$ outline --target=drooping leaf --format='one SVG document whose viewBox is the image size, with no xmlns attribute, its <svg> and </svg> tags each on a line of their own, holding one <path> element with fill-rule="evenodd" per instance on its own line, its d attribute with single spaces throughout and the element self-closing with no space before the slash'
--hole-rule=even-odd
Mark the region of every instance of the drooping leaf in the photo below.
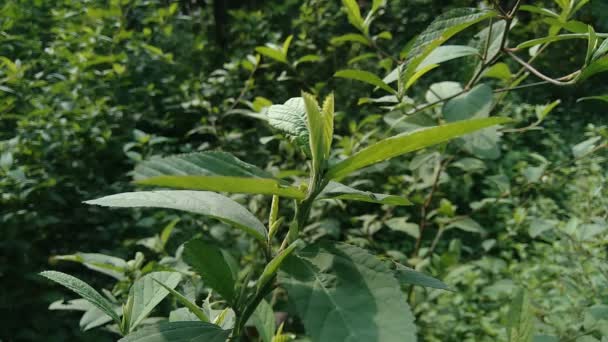
<svg viewBox="0 0 608 342">
<path fill-rule="evenodd" d="M 402 80 L 402 84 L 406 84 L 409 79 L 416 71 L 424 59 L 436 48 L 456 34 L 473 25 L 479 22 L 497 15 L 494 11 L 481 10 L 474 8 L 456 8 L 448 11 L 440 15 L 416 38 L 401 70 L 400 76 Z M 400 90 L 401 94 L 404 91 Z"/>
<path fill-rule="evenodd" d="M 112 304 L 97 291 L 87 284 L 79 279 L 64 273 L 53 271 L 44 271 L 39 274 L 71 290 L 79 295 L 101 310 L 119 324 L 120 322 L 120 318 L 116 313 Z"/>
<path fill-rule="evenodd" d="M 133 303 L 129 320 L 129 332 L 132 332 L 170 292 L 158 283 L 161 283 L 170 288 L 173 289 L 178 285 L 181 280 L 181 274 L 176 272 L 154 272 L 146 275 L 135 281 L 130 290 L 129 296 L 132 297 Z"/>
<path fill-rule="evenodd" d="M 137 184 L 179 188 L 195 190 L 207 190 L 221 192 L 250 193 L 257 194 L 277 194 L 283 197 L 296 198 L 303 198 L 304 194 L 296 188 L 283 183 L 275 178 L 269 173 L 253 165 L 243 162 L 229 153 L 221 152 L 198 152 L 159 158 L 155 158 L 138 164 L 134 172 L 134 178 Z"/>
<path fill-rule="evenodd" d="M 230 224 L 250 234 L 260 240 L 264 241 L 266 237 L 266 231 L 264 225 L 250 212 L 232 199 L 216 193 L 204 191 L 172 190 L 163 190 L 159 191 L 152 191 L 130 192 L 107 196 L 94 200 L 86 201 L 87 204 L 114 207 L 132 208 L 135 207 L 148 207 L 172 209 L 180 210 L 209 216 Z"/>
<path fill-rule="evenodd" d="M 119 340 L 119 342 L 195 342 L 199 341 L 210 342 L 226 342 L 230 334 L 230 330 L 224 330 L 216 325 L 204 322 L 171 322 L 147 326 Z"/>
<path fill-rule="evenodd" d="M 314 341 L 346 341 L 355 342 L 360 341 L 405 342 L 416 341 L 416 329 L 413 323 L 413 317 L 397 281 L 393 276 L 386 264 L 364 250 L 357 247 L 344 244 L 335 245 L 313 245 L 285 260 L 281 268 L 280 282 L 285 288 L 291 301 L 303 322 L 307 334 Z"/>
<path fill-rule="evenodd" d="M 208 243 L 200 239 L 193 239 L 186 243 L 183 256 L 185 261 L 201 276 L 204 283 L 213 289 L 231 304 L 235 298 L 235 284 L 237 276 L 236 266 L 231 261 L 230 257 L 223 251 L 219 248 Z"/>
<path fill-rule="evenodd" d="M 164 288 L 178 301 L 183 305 L 202 322 L 209 322 L 209 319 L 203 310 L 183 295 L 172 288 L 159 281 L 156 281 Z"/>
<path fill-rule="evenodd" d="M 69 261 L 76 262 L 83 264 L 85 267 L 110 276 L 118 280 L 122 280 L 125 279 L 125 273 L 128 267 L 126 261 L 120 258 L 112 256 L 96 253 L 78 253 L 70 255 L 61 255 L 52 257 L 53 260 Z"/>
<path fill-rule="evenodd" d="M 509 342 L 529 342 L 532 340 L 534 332 L 534 317 L 530 303 L 529 296 L 526 290 L 520 288 L 511 304 L 508 316 L 508 325 L 507 330 Z"/>
<path fill-rule="evenodd" d="M 448 285 L 437 279 L 426 274 L 415 270 L 398 263 L 394 262 L 390 262 L 389 268 L 394 269 L 395 278 L 401 283 L 420 286 L 452 291 Z"/>
<path fill-rule="evenodd" d="M 475 131 L 490 126 L 509 122 L 510 120 L 506 118 L 493 117 L 489 118 L 466 120 L 434 127 L 420 129 L 409 133 L 402 134 L 385 139 L 374 144 L 358 152 L 354 155 L 342 161 L 330 168 L 327 175 L 331 179 L 341 178 L 356 170 L 403 154 L 437 144 Z"/>
<path fill-rule="evenodd" d="M 342 78 L 351 79 L 367 83 L 373 85 L 382 89 L 392 94 L 396 94 L 396 90 L 391 87 L 387 84 L 381 79 L 373 73 L 367 71 L 350 69 L 344 69 L 346 70 L 341 70 L 335 73 L 333 77 L 338 77 Z"/>
<path fill-rule="evenodd" d="M 112 321 L 112 317 L 108 316 L 105 312 L 87 300 L 82 298 L 78 298 L 65 302 L 61 300 L 54 302 L 49 305 L 49 310 L 67 310 L 84 311 L 79 323 L 80 328 L 85 331 L 101 326 Z M 118 305 L 114 305 L 114 312 L 120 317 L 122 314 L 122 308 Z"/>
<path fill-rule="evenodd" d="M 273 342 L 273 337 L 275 332 L 276 326 L 276 321 L 275 317 L 274 312 L 271 306 L 266 300 L 262 300 L 257 306 L 255 311 L 252 316 L 252 320 L 263 342 Z"/>
<path fill-rule="evenodd" d="M 371 192 L 358 190 L 340 183 L 332 181 L 331 180 L 324 189 L 318 196 L 319 199 L 334 199 L 351 200 L 393 205 L 411 205 L 411 202 L 405 198 L 400 196 L 373 193 Z"/>
</svg>

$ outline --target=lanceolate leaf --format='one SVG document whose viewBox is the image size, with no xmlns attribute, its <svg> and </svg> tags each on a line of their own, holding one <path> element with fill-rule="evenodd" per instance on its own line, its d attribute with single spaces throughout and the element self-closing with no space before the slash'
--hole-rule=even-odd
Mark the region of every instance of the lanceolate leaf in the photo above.
<svg viewBox="0 0 608 342">
<path fill-rule="evenodd" d="M 398 263 L 391 262 L 391 265 L 388 267 L 394 268 L 394 273 L 397 280 L 402 283 L 407 284 L 440 289 L 452 291 L 451 290 L 448 285 L 437 279 L 426 274 L 407 267 L 402 265 Z"/>
<path fill-rule="evenodd" d="M 448 39 L 472 25 L 486 19 L 496 16 L 496 12 L 483 10 L 479 10 L 474 8 L 458 8 L 446 12 L 438 17 L 416 38 L 404 64 L 401 75 L 402 83 L 405 84 L 416 71 L 424 59 L 436 48 L 448 40 Z"/>
<path fill-rule="evenodd" d="M 107 255 L 95 253 L 77 253 L 72 255 L 61 255 L 52 257 L 53 260 L 71 261 L 83 264 L 85 267 L 110 276 L 118 280 L 123 280 L 125 277 L 125 273 L 127 269 L 127 262 L 123 259 Z"/>
<path fill-rule="evenodd" d="M 587 79 L 594 75 L 608 71 L 608 56 L 604 56 L 594 61 L 582 71 L 577 81 L 582 81 Z"/>
<path fill-rule="evenodd" d="M 230 330 L 223 330 L 218 326 L 213 324 L 202 322 L 170 322 L 147 326 L 119 340 L 119 342 L 196 342 L 200 341 L 209 342 L 226 342 L 230 334 Z"/>
<path fill-rule="evenodd" d="M 337 182 L 330 181 L 323 191 L 319 195 L 318 199 L 334 199 L 351 200 L 393 205 L 411 205 L 411 202 L 405 198 L 400 196 L 381 194 L 358 190 Z"/>
<path fill-rule="evenodd" d="M 507 329 L 508 335 L 508 342 L 528 342 L 532 341 L 534 330 L 534 317 L 527 292 L 523 289 L 520 289 L 517 293 L 511 304 L 508 317 L 508 325 Z"/>
<path fill-rule="evenodd" d="M 416 72 L 417 71 L 421 70 L 430 65 L 439 64 L 451 60 L 463 57 L 475 55 L 479 55 L 480 53 L 478 49 L 469 46 L 457 45 L 446 45 L 444 46 L 440 46 L 433 50 L 421 63 L 417 68 Z"/>
<path fill-rule="evenodd" d="M 262 300 L 257 307 L 255 311 L 252 316 L 252 320 L 263 342 L 273 342 L 273 337 L 275 332 L 276 326 L 276 321 L 273 310 L 271 306 L 266 300 Z"/>
<path fill-rule="evenodd" d="M 132 285 L 129 296 L 133 298 L 133 305 L 131 312 L 129 331 L 133 331 L 169 293 L 159 282 L 172 289 L 177 286 L 181 279 L 181 274 L 176 272 L 154 272 L 146 275 L 139 279 Z"/>
<path fill-rule="evenodd" d="M 405 342 L 416 341 L 416 329 L 413 322 L 413 317 L 397 281 L 392 275 L 386 264 L 364 250 L 357 247 L 343 244 L 332 246 L 310 246 L 301 252 L 286 259 L 281 267 L 280 282 L 286 289 L 289 297 L 303 322 L 307 334 L 314 341 L 343 341 L 356 342 L 360 341 Z"/>
<path fill-rule="evenodd" d="M 398 135 L 378 142 L 358 152 L 354 155 L 344 160 L 331 168 L 328 172 L 327 176 L 332 179 L 341 178 L 356 170 L 400 155 L 446 141 L 490 126 L 509 122 L 510 120 L 506 118 L 493 117 L 489 118 L 466 120 L 434 127 L 420 129 L 412 132 Z"/>
<path fill-rule="evenodd" d="M 378 87 L 392 94 L 396 94 L 396 90 L 391 87 L 387 84 L 381 79 L 377 76 L 369 72 L 361 70 L 356 70 L 348 69 L 336 72 L 334 76 L 337 77 L 351 79 L 356 80 L 370 84 Z"/>
<path fill-rule="evenodd" d="M 97 291 L 87 284 L 79 279 L 64 273 L 53 271 L 44 271 L 39 274 L 71 290 L 79 295 L 101 310 L 115 321 L 120 324 L 120 318 L 115 312 L 112 304 Z"/>
<path fill-rule="evenodd" d="M 578 102 L 590 100 L 596 100 L 608 102 L 608 95 L 598 95 L 596 96 L 592 96 L 580 98 L 576 101 Z"/>
<path fill-rule="evenodd" d="M 184 259 L 193 269 L 197 273 L 201 276 L 204 283 L 213 289 L 231 304 L 235 298 L 235 283 L 237 276 L 236 265 L 232 264 L 229 256 L 219 248 L 208 243 L 200 239 L 194 239 L 186 243 L 184 250 Z"/>
<path fill-rule="evenodd" d="M 260 240 L 265 241 L 266 237 L 266 231 L 264 225 L 250 212 L 232 199 L 216 193 L 203 191 L 171 190 L 163 190 L 161 191 L 152 191 L 130 192 L 107 196 L 94 200 L 87 201 L 84 203 L 95 205 L 114 207 L 123 207 L 127 208 L 138 207 L 148 207 L 174 209 L 206 215 L 221 220 L 245 231 Z"/>
<path fill-rule="evenodd" d="M 253 165 L 243 162 L 229 153 L 219 152 L 199 152 L 152 159 L 141 163 L 135 168 L 134 179 L 138 184 L 198 190 L 208 190 L 220 192 L 250 193 L 259 194 L 276 194 L 283 197 L 296 198 L 303 198 L 304 194 L 296 188 L 283 183 L 275 178 L 269 173 Z"/>
<path fill-rule="evenodd" d="M 166 285 L 159 281 L 157 282 L 163 287 L 178 301 L 183 305 L 202 322 L 209 322 L 209 318 L 202 309 L 183 295 L 178 292 L 172 288 Z"/>
</svg>

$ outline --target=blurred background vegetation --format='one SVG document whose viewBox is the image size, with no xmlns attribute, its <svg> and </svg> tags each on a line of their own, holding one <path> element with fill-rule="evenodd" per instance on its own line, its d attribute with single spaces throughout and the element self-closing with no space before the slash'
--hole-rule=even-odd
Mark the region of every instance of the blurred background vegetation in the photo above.
<svg viewBox="0 0 608 342">
<path fill-rule="evenodd" d="M 74 297 L 35 274 L 50 267 L 74 274 L 99 288 L 110 286 L 111 278 L 91 272 L 76 263 L 60 262 L 51 256 L 83 252 L 105 253 L 128 260 L 141 251 L 150 264 L 174 255 L 177 248 L 190 236 L 201 231 L 246 256 L 248 245 L 221 225 L 193 216 L 182 214 L 166 246 L 159 248 L 150 239 L 178 216 L 170 211 L 110 211 L 83 205 L 81 201 L 133 189 L 129 173 L 137 162 L 157 155 L 206 150 L 225 150 L 266 169 L 292 170 L 305 158 L 255 116 L 266 106 L 299 95 L 302 88 L 324 94 L 334 90 L 337 102 L 336 145 L 347 152 L 385 134 L 392 122 L 379 103 L 359 99 L 372 97 L 369 85 L 332 77 L 337 70 L 353 67 L 384 76 L 396 65 L 394 60 L 416 34 L 421 32 L 438 14 L 452 7 L 484 5 L 480 1 L 390 0 L 373 26 L 377 47 L 352 42 L 342 43 L 336 37 L 353 32 L 339 1 L 315 0 L 248 1 L 90 0 L 9 0 L 0 5 L 0 295 L 0 341 L 110 341 L 114 335 L 101 330 L 81 331 L 73 312 L 46 310 L 51 302 Z M 497 105 L 498 112 L 528 127 L 550 102 L 561 101 L 537 129 L 505 134 L 492 144 L 492 153 L 461 148 L 456 143 L 441 151 L 422 151 L 411 158 L 388 162 L 362 173 L 359 188 L 409 196 L 418 205 L 400 208 L 333 202 L 314 209 L 309 234 L 313 239 L 337 239 L 362 246 L 435 275 L 456 291 L 415 289 L 410 297 L 422 341 L 494 341 L 504 339 L 505 316 L 516 286 L 528 288 L 541 332 L 565 340 L 597 341 L 608 334 L 607 192 L 606 181 L 607 103 L 596 101 L 576 102 L 581 97 L 608 93 L 608 83 L 605 74 L 573 87 L 544 86 L 512 92 Z M 552 75 L 565 75 L 578 67 L 587 43 L 569 41 L 552 45 L 534 64 Z M 465 81 L 467 66 L 456 60 L 431 73 L 412 90 L 411 98 L 423 98 L 429 86 L 438 81 Z M 512 39 L 521 41 L 547 35 L 546 18 L 522 11 Z M 594 25 L 597 31 L 608 32 L 608 4 L 602 0 L 593 0 L 576 15 L 576 20 Z M 286 64 L 266 57 L 256 60 L 256 48 L 269 43 L 280 45 L 293 34 Z M 436 211 L 421 240 L 422 252 L 414 254 L 421 207 L 430 192 L 434 192 L 427 211 Z M 267 197 L 240 198 L 256 212 L 265 214 Z M 552 0 L 532 2 L 557 8 Z M 488 80 L 495 90 L 502 86 L 497 80 Z M 432 241 L 440 229 L 442 236 L 435 245 Z M 475 34 L 458 38 L 466 43 Z"/>
</svg>

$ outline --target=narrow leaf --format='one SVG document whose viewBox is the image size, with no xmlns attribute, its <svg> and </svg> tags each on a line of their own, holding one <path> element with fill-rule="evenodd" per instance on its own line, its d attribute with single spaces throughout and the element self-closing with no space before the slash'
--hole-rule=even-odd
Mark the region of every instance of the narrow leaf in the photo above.
<svg viewBox="0 0 608 342">
<path fill-rule="evenodd" d="M 392 195 L 380 194 L 359 190 L 331 180 L 318 197 L 320 199 L 330 199 L 351 200 L 392 205 L 411 205 L 411 202 L 404 197 Z"/>
<path fill-rule="evenodd" d="M 198 341 L 213 342 L 226 342 L 230 334 L 230 330 L 223 330 L 216 325 L 204 322 L 172 322 L 147 326 L 119 340 L 119 342 L 187 342 L 185 341 L 193 342 Z"/>
<path fill-rule="evenodd" d="M 39 274 L 71 290 L 79 295 L 101 310 L 119 324 L 121 320 L 114 310 L 113 305 L 98 292 L 86 283 L 75 277 L 64 273 L 53 271 L 44 271 Z"/>
<path fill-rule="evenodd" d="M 508 325 L 507 329 L 509 342 L 528 342 L 532 341 L 534 330 L 534 317 L 530 303 L 528 294 L 524 289 L 520 289 L 517 293 L 511 304 L 508 317 Z"/>
<path fill-rule="evenodd" d="M 341 70 L 335 73 L 334 76 L 337 77 L 356 80 L 370 84 L 378 87 L 392 94 L 396 94 L 396 90 L 391 87 L 387 84 L 381 79 L 377 76 L 372 73 L 366 71 L 350 69 L 344 69 L 346 70 Z"/>
<path fill-rule="evenodd" d="M 232 199 L 216 193 L 203 191 L 172 190 L 164 190 L 162 191 L 153 191 L 131 192 L 107 196 L 94 200 L 84 202 L 93 205 L 130 208 L 137 207 L 148 207 L 172 209 L 180 210 L 209 216 L 230 224 L 250 234 L 254 237 L 265 242 L 266 236 L 266 231 L 264 225 L 250 212 Z"/>
<path fill-rule="evenodd" d="M 273 342 L 273 337 L 275 332 L 276 326 L 276 321 L 275 317 L 274 312 L 271 306 L 266 300 L 262 300 L 258 305 L 255 311 L 252 316 L 252 320 L 263 342 Z"/>
<path fill-rule="evenodd" d="M 415 270 L 395 262 L 391 262 L 390 267 L 394 269 L 394 273 L 396 278 L 400 283 L 420 286 L 452 291 L 448 285 L 437 279 L 426 274 Z"/>
<path fill-rule="evenodd" d="M 497 117 L 489 118 L 466 120 L 434 127 L 420 129 L 415 131 L 394 136 L 378 142 L 358 152 L 354 155 L 342 161 L 330 168 L 327 175 L 331 179 L 341 178 L 361 168 L 413 151 L 437 144 L 448 140 L 457 137 L 491 126 L 510 122 L 510 119 Z"/>
<path fill-rule="evenodd" d="M 203 310 L 194 303 L 184 296 L 172 288 L 166 285 L 159 281 L 156 282 L 163 287 L 183 305 L 201 321 L 204 322 L 209 322 L 209 319 Z"/>
</svg>

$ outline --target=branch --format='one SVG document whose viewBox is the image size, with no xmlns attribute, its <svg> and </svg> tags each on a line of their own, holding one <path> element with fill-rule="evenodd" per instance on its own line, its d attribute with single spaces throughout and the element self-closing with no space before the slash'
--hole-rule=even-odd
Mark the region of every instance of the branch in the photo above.
<svg viewBox="0 0 608 342">
<path fill-rule="evenodd" d="M 580 73 L 580 70 L 569 75 L 562 77 L 558 79 L 554 79 L 550 77 L 545 75 L 529 64 L 507 49 L 503 49 L 507 54 L 526 69 L 536 76 L 549 83 L 559 86 L 568 86 L 573 84 L 577 81 L 573 77 L 579 73 Z M 562 79 L 572 79 L 565 82 L 560 80 Z"/>
</svg>

